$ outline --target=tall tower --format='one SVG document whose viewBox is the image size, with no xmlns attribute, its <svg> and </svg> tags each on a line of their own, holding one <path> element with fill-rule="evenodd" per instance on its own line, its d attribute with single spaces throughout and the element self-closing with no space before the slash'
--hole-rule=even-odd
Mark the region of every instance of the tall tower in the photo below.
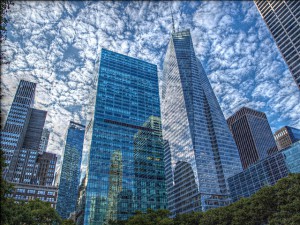
<svg viewBox="0 0 300 225">
<path fill-rule="evenodd" d="M 56 209 L 62 218 L 67 219 L 71 213 L 75 211 L 76 203 L 77 203 L 78 191 L 80 183 L 80 172 L 82 157 L 83 143 L 84 141 L 85 127 L 82 125 L 71 121 L 69 125 L 66 141 L 64 155 L 62 165 L 60 180 L 59 184 L 57 205 Z"/>
<path fill-rule="evenodd" d="M 54 177 L 56 161 L 56 155 L 51 153 L 45 152 L 39 155 L 39 150 L 44 126 L 46 118 L 47 112 L 45 111 L 32 108 L 32 106 L 34 99 L 36 84 L 21 79 L 3 130 L 1 132 L 1 147 L 4 151 L 4 155 L 7 166 L 4 170 L 3 176 L 8 182 L 13 184 L 15 188 L 9 196 L 16 201 L 27 201 L 38 198 L 43 201 L 50 202 L 52 207 L 55 207 L 56 202 L 57 188 L 52 185 Z"/>
<path fill-rule="evenodd" d="M 284 0 L 280 1 L 272 0 L 268 1 L 262 0 L 254 0 L 256 6 L 265 22 L 275 41 L 284 59 L 287 64 L 292 75 L 296 83 L 298 88 L 300 89 L 300 28 L 300 2 L 292 0 Z"/>
<path fill-rule="evenodd" d="M 18 87 L 8 115 L 6 121 L 4 128 L 1 132 L 1 148 L 4 152 L 5 164 L 6 162 L 7 166 L 4 170 L 4 177 L 6 177 L 10 164 L 12 159 L 18 157 L 19 150 L 21 147 L 23 138 L 25 134 L 29 118 L 30 118 L 30 107 L 32 107 L 34 100 L 36 84 L 25 80 L 21 80 Z"/>
<path fill-rule="evenodd" d="M 244 169 L 261 159 L 265 158 L 269 155 L 277 151 L 277 147 L 269 124 L 265 113 L 254 110 L 246 107 L 243 107 L 240 109 L 227 119 L 227 122 L 238 148 L 242 164 Z"/>
<path fill-rule="evenodd" d="M 46 111 L 30 108 L 28 114 L 29 119 L 26 123 L 26 130 L 20 139 L 21 144 L 21 148 L 19 148 L 15 151 L 10 163 L 8 172 L 6 178 L 8 181 L 22 183 L 36 183 L 32 179 L 36 176 L 35 165 L 36 161 L 37 161 L 39 145 L 41 138 L 44 125 L 47 113 Z"/>
<path fill-rule="evenodd" d="M 163 136 L 165 143 L 165 157 L 168 206 L 173 214 L 190 212 L 198 210 L 203 211 L 212 208 L 226 205 L 231 201 L 228 197 L 228 188 L 226 179 L 242 169 L 237 148 L 231 135 L 220 107 L 203 68 L 196 56 L 193 47 L 191 35 L 189 30 L 172 33 L 165 58 L 163 71 L 164 79 L 164 84 L 162 88 L 162 114 Z"/>
<path fill-rule="evenodd" d="M 164 166 L 155 167 L 163 162 L 163 146 L 158 144 L 161 140 L 161 132 L 157 126 L 150 127 L 149 118 L 160 118 L 160 108 L 157 69 L 156 65 L 107 50 L 102 48 L 96 95 L 94 106 L 94 113 L 89 131 L 86 135 L 91 137 L 87 175 L 86 200 L 84 218 L 84 224 L 99 225 L 107 224 L 111 220 L 126 220 L 137 210 L 143 210 L 148 208 L 157 209 L 166 208 L 166 203 L 163 199 L 166 191 L 161 187 L 157 187 L 157 183 L 164 183 Z M 151 194 L 156 193 L 160 189 L 161 201 L 157 204 L 156 199 L 150 198 Z M 146 194 L 147 198 L 141 198 L 139 186 L 152 193 Z M 137 161 L 145 162 L 143 171 Z M 149 146 L 143 143 L 149 143 Z"/>
</svg>

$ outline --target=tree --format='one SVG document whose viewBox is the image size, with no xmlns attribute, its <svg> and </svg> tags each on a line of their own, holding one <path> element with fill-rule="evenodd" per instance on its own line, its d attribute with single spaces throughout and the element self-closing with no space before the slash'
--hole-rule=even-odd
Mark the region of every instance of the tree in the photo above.
<svg viewBox="0 0 300 225">
<path fill-rule="evenodd" d="M 0 4 L 1 11 L 0 20 L 1 18 L 0 33 L 1 31 L 0 35 L 1 35 L 0 37 L 1 43 L 4 38 L 5 38 L 6 26 L 8 22 L 7 16 L 6 15 L 9 9 L 9 7 L 12 3 L 12 1 L 10 0 L 2 0 Z"/>
<path fill-rule="evenodd" d="M 155 211 L 151 209 L 148 209 L 146 213 L 137 212 L 133 217 L 129 218 L 129 220 L 124 224 L 127 225 L 169 225 L 173 225 L 173 220 L 170 218 L 169 217 L 170 212 L 167 210 L 160 209 Z"/>
<path fill-rule="evenodd" d="M 76 225 L 73 220 L 69 219 L 65 220 L 63 220 L 62 223 L 62 225 Z"/>
<path fill-rule="evenodd" d="M 190 213 L 182 214 L 177 214 L 175 218 L 174 219 L 174 225 L 200 225 L 200 222 L 203 217 L 203 212 L 194 212 Z"/>
<path fill-rule="evenodd" d="M 287 177 L 279 180 L 274 187 L 276 195 L 277 203 L 277 209 L 275 213 L 270 217 L 270 225 L 284 224 L 288 224 L 293 225 L 300 224 L 300 174 L 292 174 Z"/>
<path fill-rule="evenodd" d="M 30 201 L 26 204 L 24 204 L 24 208 L 28 213 L 30 217 L 30 223 L 28 224 L 37 225 L 45 225 L 60 224 L 62 221 L 60 217 L 54 208 L 52 208 L 49 202 L 44 202 L 38 199 L 37 199 Z"/>
<path fill-rule="evenodd" d="M 2 176 L 3 172 L 3 168 L 5 168 L 4 152 L 0 149 L 0 192 L 0 200 L 1 204 L 0 205 L 0 212 L 1 224 L 8 224 L 10 211 L 11 210 L 8 210 L 13 208 L 14 201 L 6 198 L 6 195 L 11 193 L 13 186 L 8 183 L 4 180 Z"/>
</svg>

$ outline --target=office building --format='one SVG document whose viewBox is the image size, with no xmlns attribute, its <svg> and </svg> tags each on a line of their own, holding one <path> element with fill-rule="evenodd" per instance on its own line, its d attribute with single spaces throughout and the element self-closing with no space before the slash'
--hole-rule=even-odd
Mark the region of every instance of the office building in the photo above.
<svg viewBox="0 0 300 225">
<path fill-rule="evenodd" d="M 111 220 L 126 220 L 137 210 L 144 210 L 148 208 L 157 209 L 166 209 L 165 191 L 163 186 L 164 180 L 163 144 L 161 130 L 159 125 L 160 109 L 157 69 L 156 65 L 107 50 L 102 48 L 101 52 L 99 72 L 97 76 L 97 92 L 93 107 L 94 111 L 87 135 L 91 137 L 89 145 L 89 161 L 87 171 L 86 201 L 84 215 L 84 224 L 99 225 L 107 224 Z"/>
<path fill-rule="evenodd" d="M 56 162 L 57 162 L 57 158 L 56 154 L 50 153 L 48 152 L 38 153 L 36 164 L 37 164 L 37 182 L 34 183 L 37 183 L 39 185 L 48 186 L 52 186 L 54 182 Z"/>
<path fill-rule="evenodd" d="M 228 126 L 232 133 L 234 139 L 238 148 L 242 164 L 244 169 L 253 164 L 259 160 L 265 158 L 269 155 L 277 151 L 277 147 L 269 124 L 265 113 L 245 107 L 244 106 L 227 119 Z"/>
<path fill-rule="evenodd" d="M 226 179 L 242 169 L 237 148 L 235 144 L 215 95 L 203 68 L 200 62 L 196 57 L 193 47 L 191 35 L 189 30 L 178 32 L 173 32 L 168 47 L 164 62 L 163 72 L 162 103 L 162 114 L 163 136 L 165 147 L 166 183 L 168 202 L 168 207 L 172 214 L 185 213 L 195 211 L 205 211 L 211 208 L 228 205 L 230 201 Z"/>
<path fill-rule="evenodd" d="M 69 218 L 70 214 L 76 210 L 76 206 L 80 181 L 80 172 L 82 157 L 83 145 L 84 141 L 85 127 L 82 125 L 71 121 L 67 133 L 65 147 L 62 164 L 61 171 L 58 193 L 57 207 L 56 208 L 61 217 L 65 219 Z"/>
<path fill-rule="evenodd" d="M 300 28 L 300 1 L 288 0 L 279 1 L 273 0 L 268 1 L 260 0 L 254 0 L 256 6 L 265 22 L 277 45 L 285 61 L 286 62 L 299 90 L 300 88 Z"/>
<path fill-rule="evenodd" d="M 86 177 L 85 175 L 82 181 L 80 186 L 79 186 L 77 202 L 75 214 L 75 219 L 76 225 L 80 225 L 84 223 L 84 214 L 86 199 Z"/>
<path fill-rule="evenodd" d="M 1 146 L 4 151 L 4 156 L 7 166 L 4 170 L 3 177 L 15 187 L 10 196 L 17 201 L 27 201 L 33 199 L 38 198 L 44 201 L 50 202 L 53 207 L 55 207 L 56 201 L 57 189 L 52 185 L 54 177 L 56 161 L 56 155 L 54 154 L 45 152 L 39 153 L 43 131 L 47 113 L 46 111 L 35 109 L 32 106 L 34 99 L 36 84 L 28 81 L 21 80 L 19 85 L 6 121 L 5 127 L 1 132 Z M 48 195 L 48 190 L 50 194 Z"/>
<path fill-rule="evenodd" d="M 288 176 L 289 173 L 300 173 L 300 140 L 288 148 L 282 151 L 273 154 L 264 159 L 260 160 L 243 171 L 229 178 L 228 179 L 231 194 L 233 201 L 237 201 L 242 197 L 249 197 L 265 186 L 273 185 L 280 179 L 284 177 Z"/>
<path fill-rule="evenodd" d="M 290 146 L 291 144 L 296 142 L 300 140 L 300 129 L 288 126 L 285 126 L 281 128 L 274 133 L 274 137 L 279 151 L 286 148 Z"/>
<path fill-rule="evenodd" d="M 55 186 L 46 186 L 40 185 L 28 184 L 14 183 L 14 188 L 10 194 L 9 193 L 7 197 L 12 198 L 16 201 L 20 202 L 24 201 L 26 202 L 31 200 L 38 199 L 45 202 L 49 202 L 50 203 L 52 208 L 56 208 L 57 198 L 57 194 L 58 188 Z"/>
<path fill-rule="evenodd" d="M 26 130 L 24 134 L 21 138 L 22 144 L 20 149 L 18 148 L 16 149 L 9 165 L 9 170 L 6 177 L 6 180 L 11 182 L 33 184 L 35 183 L 33 179 L 36 175 L 36 171 L 35 166 L 37 159 L 38 155 L 39 145 L 41 138 L 44 125 L 47 113 L 46 111 L 30 108 L 28 113 L 29 117 L 28 121 L 26 125 Z"/>
<path fill-rule="evenodd" d="M 21 80 L 19 84 L 13 101 L 9 112 L 7 116 L 6 122 L 4 128 L 1 132 L 1 148 L 4 152 L 5 163 L 8 165 L 4 168 L 3 173 L 4 178 L 6 177 L 11 161 L 14 155 L 18 158 L 18 152 L 17 150 L 21 148 L 22 142 L 23 137 L 26 131 L 26 123 L 28 122 L 30 115 L 29 111 L 32 106 L 34 102 L 34 98 L 35 94 L 36 84 L 34 83 L 23 80 Z"/>
</svg>

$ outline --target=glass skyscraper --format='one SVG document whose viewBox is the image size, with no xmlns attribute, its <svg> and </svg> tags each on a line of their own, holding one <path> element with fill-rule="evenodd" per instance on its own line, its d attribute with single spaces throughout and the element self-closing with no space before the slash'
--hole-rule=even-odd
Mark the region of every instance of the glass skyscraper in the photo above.
<svg viewBox="0 0 300 225">
<path fill-rule="evenodd" d="M 255 3 L 261 15 L 268 27 L 283 57 L 286 62 L 293 77 L 296 83 L 298 88 L 300 89 L 300 28 L 300 2 L 293 0 L 283 0 L 279 1 L 273 0 L 254 0 Z"/>
<path fill-rule="evenodd" d="M 3 176 L 9 183 L 13 184 L 15 188 L 9 196 L 17 201 L 27 201 L 33 199 L 39 198 L 40 200 L 50 202 L 53 208 L 54 206 L 55 208 L 57 188 L 52 185 L 54 177 L 56 161 L 57 159 L 56 155 L 48 152 L 39 152 L 40 146 L 44 144 L 42 140 L 44 126 L 46 118 L 47 112 L 45 111 L 32 108 L 36 88 L 36 84 L 28 81 L 21 80 L 20 82 L 7 118 L 5 126 L 1 133 L 1 148 L 4 152 L 4 156 L 7 166 L 4 170 Z"/>
<path fill-rule="evenodd" d="M 102 48 L 101 54 L 96 95 L 94 106 L 94 113 L 89 131 L 91 138 L 87 172 L 86 201 L 84 213 L 84 224 L 95 225 L 107 224 L 111 220 L 126 220 L 137 210 L 145 211 L 147 208 L 156 209 L 166 208 L 166 202 L 164 178 L 163 145 L 160 117 L 160 107 L 158 83 L 157 69 L 156 65 L 107 50 Z"/>
<path fill-rule="evenodd" d="M 242 107 L 231 116 L 227 120 L 228 126 L 232 133 L 234 139 L 237 145 L 241 159 L 242 164 L 244 169 L 261 159 L 265 158 L 278 150 L 266 115 L 265 113 L 246 107 Z"/>
<path fill-rule="evenodd" d="M 163 71 L 162 104 L 162 113 L 163 135 L 165 146 L 166 182 L 168 201 L 168 206 L 173 214 L 195 211 L 204 211 L 211 208 L 227 205 L 230 201 L 226 179 L 236 173 L 242 170 L 241 164 L 237 148 L 231 135 L 220 107 L 203 68 L 196 56 L 193 47 L 191 35 L 189 30 L 173 33 L 170 40 L 165 58 Z"/>
<path fill-rule="evenodd" d="M 6 121 L 4 128 L 1 132 L 1 148 L 4 152 L 5 164 L 6 162 L 7 166 L 4 170 L 4 177 L 9 180 L 13 180 L 13 170 L 9 170 L 12 172 L 8 175 L 9 168 L 11 164 L 12 158 L 17 159 L 19 154 L 20 149 L 22 146 L 23 138 L 21 138 L 25 135 L 26 129 L 26 125 L 30 117 L 30 109 L 34 102 L 34 98 L 35 94 L 36 84 L 25 80 L 21 80 L 19 84 L 11 107 L 8 115 Z"/>
<path fill-rule="evenodd" d="M 80 182 L 80 172 L 82 157 L 83 146 L 85 131 L 85 127 L 82 125 L 71 121 L 69 125 L 66 141 L 64 154 L 59 185 L 58 193 L 57 206 L 56 208 L 61 217 L 65 219 L 69 217 L 70 213 L 75 212 L 76 208 L 78 193 Z"/>
</svg>

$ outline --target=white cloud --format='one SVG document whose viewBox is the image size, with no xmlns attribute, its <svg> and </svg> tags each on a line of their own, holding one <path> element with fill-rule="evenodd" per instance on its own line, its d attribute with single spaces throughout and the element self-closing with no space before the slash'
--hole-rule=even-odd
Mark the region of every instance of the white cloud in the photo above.
<svg viewBox="0 0 300 225">
<path fill-rule="evenodd" d="M 267 115 L 271 115 L 270 123 L 273 130 L 282 125 L 291 125 L 300 127 L 299 109 L 300 94 L 290 75 L 268 30 L 260 16 L 253 2 L 170 2 L 112 2 L 97 1 L 85 2 L 44 2 L 17 1 L 11 9 L 12 28 L 8 33 L 8 40 L 2 45 L 11 63 L 3 67 L 3 72 L 1 78 L 1 86 L 4 97 L 1 102 L 2 111 L 7 114 L 20 78 L 39 83 L 36 98 L 36 107 L 43 109 L 48 111 L 47 125 L 52 131 L 48 150 L 59 154 L 63 152 L 64 137 L 67 128 L 66 121 L 75 120 L 85 124 L 88 113 L 88 98 L 92 81 L 96 73 L 97 66 L 95 61 L 99 55 L 101 47 L 134 57 L 137 57 L 158 65 L 159 75 L 161 76 L 162 64 L 172 27 L 170 7 L 172 3 L 176 28 L 184 29 L 191 28 L 194 47 L 196 54 L 201 60 L 226 117 L 244 105 L 264 111 Z M 76 112 L 72 106 L 76 107 Z"/>
</svg>

